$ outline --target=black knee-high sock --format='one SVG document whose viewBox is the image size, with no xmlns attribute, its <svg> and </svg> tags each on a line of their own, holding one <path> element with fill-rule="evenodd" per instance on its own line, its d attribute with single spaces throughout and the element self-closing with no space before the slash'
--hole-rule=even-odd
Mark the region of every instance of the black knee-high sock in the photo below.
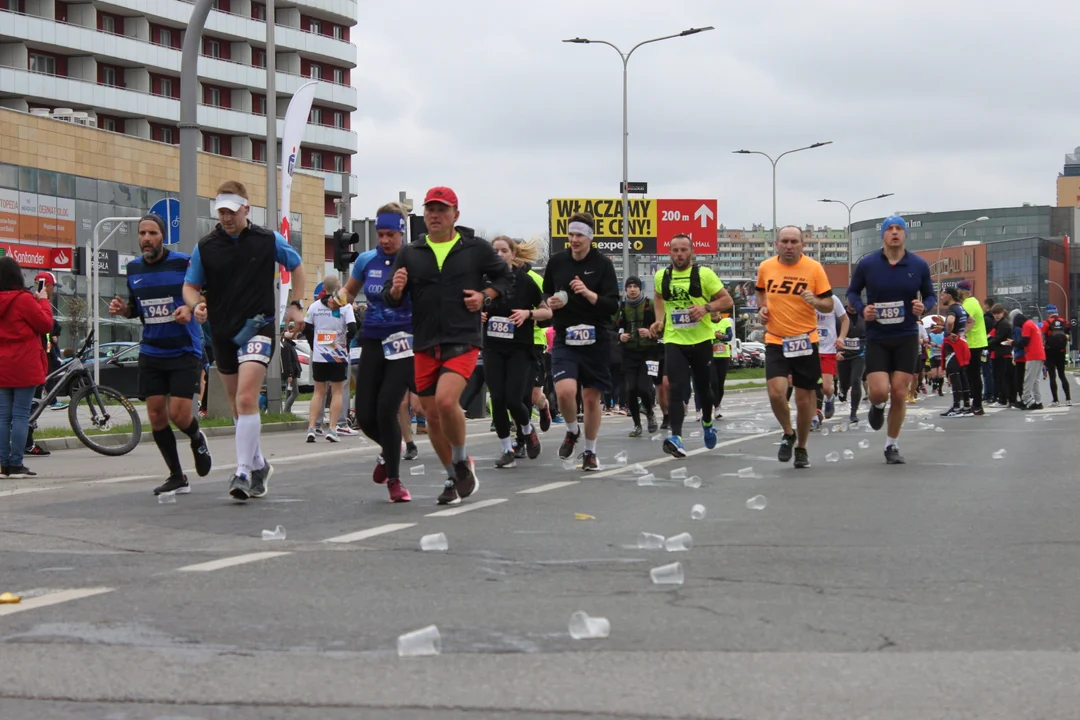
<svg viewBox="0 0 1080 720">
<path fill-rule="evenodd" d="M 154 430 L 152 434 L 155 442 L 165 461 L 171 476 L 182 476 L 182 466 L 178 454 L 176 439 L 171 427 L 167 427 L 161 430 Z"/>
<path fill-rule="evenodd" d="M 196 446 L 202 444 L 202 438 L 199 434 L 199 426 L 197 418 L 192 418 L 190 424 L 185 428 L 179 428 L 183 433 L 188 436 L 193 446 Z"/>
</svg>

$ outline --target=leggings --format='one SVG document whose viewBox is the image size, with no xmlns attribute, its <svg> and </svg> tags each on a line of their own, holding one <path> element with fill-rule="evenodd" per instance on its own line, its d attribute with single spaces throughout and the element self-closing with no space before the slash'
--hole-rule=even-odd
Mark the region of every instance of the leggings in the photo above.
<svg viewBox="0 0 1080 720">
<path fill-rule="evenodd" d="M 1013 387 L 1013 370 L 1011 357 L 999 357 L 993 359 L 992 363 L 994 371 L 994 386 L 997 402 L 1003 404 L 1011 404 L 1014 398 Z"/>
<path fill-rule="evenodd" d="M 291 412 L 292 407 L 299 394 L 299 379 L 294 377 L 287 379 L 286 396 L 283 407 L 283 411 L 287 413 Z"/>
<path fill-rule="evenodd" d="M 972 348 L 970 361 L 965 370 L 969 392 L 973 409 L 978 410 L 982 408 L 983 393 L 982 370 L 982 348 Z"/>
<path fill-rule="evenodd" d="M 954 353 L 948 352 L 946 358 L 945 369 L 952 386 L 953 402 L 953 406 L 958 408 L 962 405 L 967 408 L 970 404 L 970 388 L 968 382 L 967 366 L 962 366 Z"/>
<path fill-rule="evenodd" d="M 641 425 L 641 408 L 642 404 L 647 415 L 651 418 L 654 412 L 655 394 L 655 387 L 653 383 L 653 377 L 648 375 L 648 367 L 646 363 L 654 359 L 654 355 L 627 349 L 624 353 L 624 369 L 625 391 L 623 395 L 624 401 L 630 412 L 636 428 Z"/>
<path fill-rule="evenodd" d="M 714 357 L 712 361 L 712 381 L 711 386 L 713 399 L 714 409 L 720 409 L 725 392 L 725 385 L 730 361 L 730 357 Z"/>
<path fill-rule="evenodd" d="M 710 340 L 693 345 L 682 345 L 671 343 L 665 345 L 665 367 L 670 386 L 669 421 L 672 434 L 681 437 L 685 415 L 685 407 L 682 399 L 689 389 L 691 372 L 693 374 L 695 390 L 701 401 L 704 423 L 711 423 L 713 415 L 713 406 L 711 388 L 712 344 Z"/>
<path fill-rule="evenodd" d="M 1052 398 L 1052 402 L 1058 402 L 1058 396 L 1057 379 L 1059 376 L 1066 400 L 1071 401 L 1071 396 L 1070 387 L 1065 375 L 1066 355 L 1065 350 L 1058 350 L 1046 349 L 1047 358 L 1046 365 L 1049 368 L 1048 373 Z"/>
<path fill-rule="evenodd" d="M 865 357 L 861 355 L 850 359 L 838 359 L 837 364 L 837 374 L 840 393 L 846 394 L 850 391 L 850 405 L 853 415 L 860 406 L 862 398 L 862 380 L 865 364 Z"/>
<path fill-rule="evenodd" d="M 364 338 L 360 341 L 361 353 L 357 380 L 358 384 L 355 400 L 355 410 L 358 424 L 366 436 L 380 445 L 385 463 L 388 479 L 399 479 L 399 471 L 401 451 L 401 431 L 398 419 L 399 408 L 413 381 L 414 373 L 414 362 L 412 358 L 390 360 L 384 359 L 381 340 Z"/>
<path fill-rule="evenodd" d="M 485 372 L 491 399 L 491 411 L 497 437 L 501 439 L 509 438 L 511 429 L 508 411 L 520 428 L 527 426 L 530 421 L 530 411 L 524 400 L 525 388 L 531 386 L 533 365 L 531 346 L 509 346 L 502 347 L 484 347 Z"/>
</svg>

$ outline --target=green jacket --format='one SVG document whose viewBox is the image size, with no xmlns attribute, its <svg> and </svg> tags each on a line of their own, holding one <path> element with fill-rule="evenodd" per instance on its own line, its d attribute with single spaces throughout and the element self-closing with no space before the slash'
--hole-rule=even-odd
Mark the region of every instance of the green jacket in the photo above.
<svg viewBox="0 0 1080 720">
<path fill-rule="evenodd" d="M 630 339 L 626 343 L 622 343 L 623 347 L 630 350 L 647 350 L 655 349 L 658 345 L 658 341 L 653 338 L 641 338 L 637 331 L 640 328 L 648 328 L 657 319 L 650 299 L 645 299 L 636 306 L 629 305 L 625 301 L 621 303 L 616 323 L 619 333 L 626 333 L 630 335 Z"/>
</svg>

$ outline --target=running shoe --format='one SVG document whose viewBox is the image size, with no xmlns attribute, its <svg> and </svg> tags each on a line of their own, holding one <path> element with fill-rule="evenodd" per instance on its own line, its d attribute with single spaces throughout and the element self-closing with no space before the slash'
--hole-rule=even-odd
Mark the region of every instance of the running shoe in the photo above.
<svg viewBox="0 0 1080 720">
<path fill-rule="evenodd" d="M 15 479 L 36 477 L 38 474 L 32 471 L 24 465 L 20 466 L 8 467 L 9 472 L 8 477 Z"/>
<path fill-rule="evenodd" d="M 165 483 L 154 489 L 154 494 L 157 495 L 169 493 L 182 494 L 188 494 L 191 490 L 190 485 L 186 477 L 182 475 L 172 475 L 167 479 Z"/>
<path fill-rule="evenodd" d="M 847 400 L 847 394 L 842 391 L 837 394 L 837 400 L 842 403 L 846 402 Z"/>
<path fill-rule="evenodd" d="M 541 451 L 541 444 L 535 429 L 532 432 L 525 436 L 523 444 L 529 459 L 536 459 L 539 455 Z"/>
<path fill-rule="evenodd" d="M 250 482 L 250 496 L 254 498 L 262 498 L 267 494 L 268 488 L 268 483 L 274 472 L 274 468 L 268 461 L 264 461 L 265 465 L 262 469 L 252 470 Z"/>
<path fill-rule="evenodd" d="M 632 431 L 627 436 L 633 438 L 641 437 L 643 433 L 643 428 L 639 425 L 635 425 Z"/>
<path fill-rule="evenodd" d="M 650 435 L 655 433 L 660 429 L 657 423 L 654 415 L 650 413 L 647 419 L 647 429 Z"/>
<path fill-rule="evenodd" d="M 312 444 L 316 442 L 316 432 L 313 430 L 308 430 L 306 442 Z"/>
<path fill-rule="evenodd" d="M 663 441 L 663 450 L 674 457 L 679 458 L 683 458 L 687 455 L 681 436 L 673 435 Z"/>
<path fill-rule="evenodd" d="M 962 416 L 970 417 L 972 414 L 972 408 L 969 406 L 963 406 L 960 411 Z"/>
<path fill-rule="evenodd" d="M 800 469 L 809 468 L 811 465 L 809 459 L 807 448 L 800 448 L 796 447 L 794 450 L 794 467 Z"/>
<path fill-rule="evenodd" d="M 714 420 L 718 420 L 723 418 L 723 416 L 720 409 L 719 408 L 715 410 L 714 415 Z"/>
<path fill-rule="evenodd" d="M 574 453 L 574 449 L 578 440 L 579 440 L 581 432 L 580 430 L 576 433 L 567 432 L 558 452 L 560 459 L 566 459 L 571 457 Z"/>
<path fill-rule="evenodd" d="M 891 445 L 885 448 L 884 455 L 887 464 L 905 464 L 905 459 L 900 455 L 898 446 L 894 445 Z"/>
<path fill-rule="evenodd" d="M 582 471 L 595 471 L 599 470 L 598 458 L 595 452 L 589 451 L 585 451 L 582 455 Z"/>
<path fill-rule="evenodd" d="M 824 419 L 830 419 L 833 417 L 835 404 L 834 398 L 830 397 L 824 400 Z"/>
<path fill-rule="evenodd" d="M 941 417 L 946 417 L 950 418 L 955 417 L 960 417 L 964 414 L 960 408 L 954 406 L 950 408 L 945 412 L 940 414 Z"/>
<path fill-rule="evenodd" d="M 539 410 L 539 419 L 541 431 L 546 433 L 550 428 L 552 421 L 550 406 L 546 406 Z"/>
<path fill-rule="evenodd" d="M 318 436 L 322 436 L 324 435 L 324 431 L 321 426 L 321 425 L 314 427 L 314 434 Z"/>
<path fill-rule="evenodd" d="M 388 489 L 391 503 L 407 502 L 411 501 L 411 495 L 406 487 L 402 483 L 400 479 L 395 478 L 388 481 Z"/>
<path fill-rule="evenodd" d="M 229 488 L 229 494 L 235 499 L 243 501 L 249 499 L 251 488 L 247 477 L 243 475 L 238 474 L 231 477 Z"/>
<path fill-rule="evenodd" d="M 336 431 L 337 430 L 330 430 L 325 436 L 327 441 L 332 443 L 336 443 L 340 442 L 340 440 Z"/>
<path fill-rule="evenodd" d="M 1040 410 L 1044 409 L 1043 403 L 1031 403 L 1025 408 L 1028 410 Z"/>
<path fill-rule="evenodd" d="M 383 484 L 387 482 L 388 478 L 388 474 L 387 472 L 384 458 L 380 455 L 377 459 L 376 465 L 372 477 L 373 481 L 377 484 Z"/>
<path fill-rule="evenodd" d="M 495 463 L 495 467 L 499 469 L 510 468 L 516 467 L 516 457 L 513 450 L 502 451 L 500 456 Z"/>
<path fill-rule="evenodd" d="M 1065 404 L 1067 407 L 1071 407 L 1071 399 L 1066 399 Z"/>
<path fill-rule="evenodd" d="M 796 435 L 793 433 L 789 435 L 782 435 L 777 457 L 780 462 L 791 462 L 794 445 L 796 441 Z"/>
<path fill-rule="evenodd" d="M 669 430 L 670 428 L 669 418 L 667 415 L 663 415 L 662 422 L 659 428 L 661 430 Z"/>
<path fill-rule="evenodd" d="M 706 448 L 711 449 L 715 448 L 717 443 L 717 433 L 714 426 L 711 423 L 707 425 L 703 425 L 703 438 Z"/>
<path fill-rule="evenodd" d="M 336 433 L 339 435 L 351 436 L 355 436 L 359 434 L 357 431 L 351 428 L 346 424 L 339 424 L 336 429 Z"/>
<path fill-rule="evenodd" d="M 885 412 L 884 408 L 879 408 L 872 404 L 871 403 L 868 413 L 869 424 L 874 431 L 880 430 L 884 424 L 885 418 Z"/>
<path fill-rule="evenodd" d="M 971 415 L 976 416 L 985 416 L 985 411 L 981 408 L 977 408 L 979 409 L 973 409 L 971 413 Z"/>
<path fill-rule="evenodd" d="M 211 471 L 212 465 L 212 459 L 205 434 L 200 430 L 198 434 L 198 440 L 192 442 L 192 447 L 196 470 L 199 477 L 205 477 Z"/>
<path fill-rule="evenodd" d="M 479 482 L 475 475 L 475 467 L 474 462 L 471 457 L 463 461 L 454 462 L 453 466 L 455 471 L 455 486 L 459 495 L 462 499 L 470 497 L 479 488 Z"/>
<path fill-rule="evenodd" d="M 447 479 L 444 484 L 444 489 L 437 499 L 437 505 L 456 505 L 461 503 L 461 497 L 459 496 L 455 486 L 455 481 L 452 479 Z"/>
<path fill-rule="evenodd" d="M 556 415 L 552 417 L 552 423 L 557 424 L 564 424 L 565 422 L 561 415 Z"/>
<path fill-rule="evenodd" d="M 30 446 L 23 454 L 26 455 L 41 457 L 50 456 L 52 452 L 40 446 L 35 443 Z"/>
<path fill-rule="evenodd" d="M 418 459 L 418 449 L 415 443 L 406 443 L 406 451 L 403 456 L 403 460 L 410 461 Z"/>
<path fill-rule="evenodd" d="M 849 417 L 849 423 L 852 424 L 857 424 L 859 421 L 857 414 L 853 412 Z"/>
<path fill-rule="evenodd" d="M 811 431 L 815 431 L 819 429 L 822 423 L 822 419 L 820 415 L 816 414 L 811 421 Z"/>
<path fill-rule="evenodd" d="M 524 439 L 520 437 L 516 439 L 513 448 L 514 456 L 518 459 L 524 459 L 527 457 L 527 453 Z"/>
</svg>

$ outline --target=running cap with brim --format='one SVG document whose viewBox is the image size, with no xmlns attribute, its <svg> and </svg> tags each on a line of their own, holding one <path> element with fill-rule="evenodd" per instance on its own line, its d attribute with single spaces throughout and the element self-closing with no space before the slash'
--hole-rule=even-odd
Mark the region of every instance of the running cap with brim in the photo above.
<svg viewBox="0 0 1080 720">
<path fill-rule="evenodd" d="M 949 295 L 955 299 L 959 300 L 959 290 L 955 287 L 948 287 L 944 288 L 942 292 Z"/>
<path fill-rule="evenodd" d="M 883 237 L 888 229 L 893 226 L 898 226 L 906 233 L 908 229 L 907 223 L 903 217 L 896 215 L 885 218 L 881 224 L 881 236 Z"/>
<path fill-rule="evenodd" d="M 215 199 L 214 210 L 216 212 L 222 209 L 226 209 L 232 212 L 237 212 L 243 207 L 248 206 L 248 199 L 236 194 L 227 193 L 217 195 Z"/>
</svg>

